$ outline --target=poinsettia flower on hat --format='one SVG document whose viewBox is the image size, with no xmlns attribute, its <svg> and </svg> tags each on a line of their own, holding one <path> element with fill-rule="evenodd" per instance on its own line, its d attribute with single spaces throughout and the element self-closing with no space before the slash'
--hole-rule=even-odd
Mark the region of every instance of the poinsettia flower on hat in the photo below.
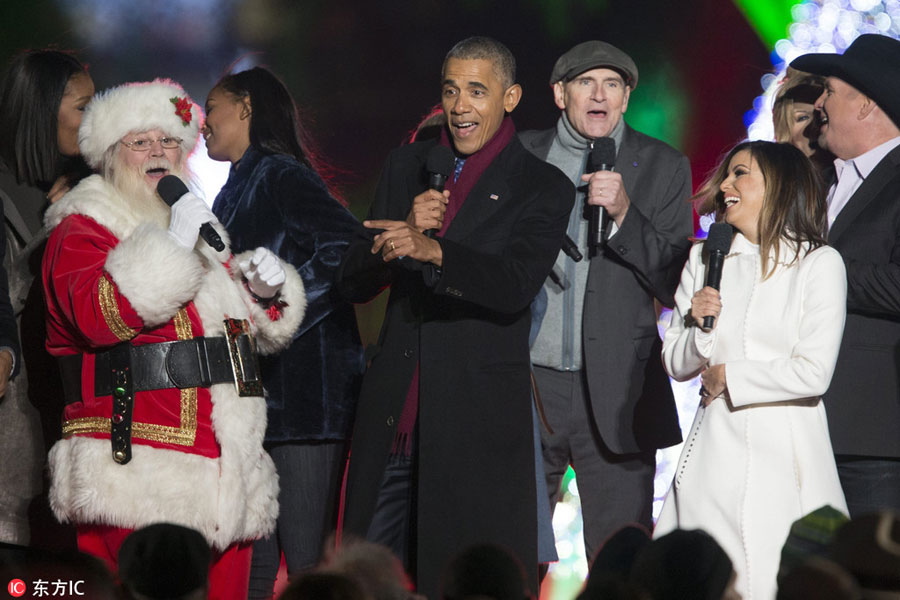
<svg viewBox="0 0 900 600">
<path fill-rule="evenodd" d="M 187 97 L 174 97 L 169 100 L 175 105 L 175 112 L 182 120 L 184 126 L 188 126 L 192 119 L 192 115 L 191 111 L 192 103 Z"/>
</svg>

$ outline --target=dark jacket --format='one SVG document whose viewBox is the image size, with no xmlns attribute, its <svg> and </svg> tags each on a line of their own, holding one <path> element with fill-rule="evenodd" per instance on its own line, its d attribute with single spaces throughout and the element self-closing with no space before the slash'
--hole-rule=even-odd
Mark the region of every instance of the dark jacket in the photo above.
<svg viewBox="0 0 900 600">
<path fill-rule="evenodd" d="M 692 212 L 688 199 L 691 189 L 691 174 L 687 158 L 667 144 L 626 127 L 616 158 L 616 171 L 621 173 L 631 204 L 621 226 L 600 255 L 591 257 L 583 311 L 582 334 L 585 371 L 594 419 L 604 444 L 613 452 L 621 454 L 652 450 L 680 443 L 681 435 L 671 385 L 662 367 L 661 348 L 654 297 L 666 306 L 672 306 L 674 293 L 689 250 L 692 231 Z M 526 149 L 545 161 L 557 131 L 553 130 L 523 132 L 520 136 Z"/>
<path fill-rule="evenodd" d="M 346 439 L 350 432 L 360 377 L 364 368 L 362 351 L 353 306 L 339 298 L 332 286 L 335 271 L 348 244 L 362 228 L 357 219 L 330 195 L 321 178 L 313 171 L 287 155 L 264 155 L 251 146 L 233 169 L 215 201 L 213 211 L 229 233 L 234 253 L 264 246 L 297 268 L 304 284 L 307 302 L 306 315 L 290 347 L 275 356 L 261 357 L 260 361 L 268 408 L 267 443 L 298 441 Z"/>
<path fill-rule="evenodd" d="M 364 380 L 353 438 L 346 496 L 345 530 L 364 536 L 374 514 L 376 498 L 408 388 L 417 362 L 420 366 L 418 429 L 418 488 L 416 521 L 417 579 L 419 592 L 436 599 L 440 571 L 450 556 L 475 542 L 492 542 L 512 549 L 528 570 L 532 582 L 536 582 L 537 548 L 533 436 L 529 371 L 530 304 L 546 278 L 560 248 L 574 197 L 572 185 L 559 170 L 532 157 L 514 137 L 482 174 L 441 241 L 444 262 L 433 287 L 425 286 L 423 274 L 370 254 L 371 240 L 352 244 L 342 264 L 338 286 L 355 301 L 364 302 L 389 284 L 390 295 L 377 353 Z M 401 147 L 390 154 L 369 217 L 404 221 L 415 196 L 426 189 L 425 160 L 434 140 Z"/>
<path fill-rule="evenodd" d="M 836 218 L 828 233 L 828 243 L 839 251 L 845 263 L 848 281 L 847 318 L 837 363 L 830 387 L 824 397 L 833 449 L 836 454 L 900 458 L 900 436 L 897 431 L 900 420 L 900 146 L 889 153 L 866 178 Z"/>
</svg>

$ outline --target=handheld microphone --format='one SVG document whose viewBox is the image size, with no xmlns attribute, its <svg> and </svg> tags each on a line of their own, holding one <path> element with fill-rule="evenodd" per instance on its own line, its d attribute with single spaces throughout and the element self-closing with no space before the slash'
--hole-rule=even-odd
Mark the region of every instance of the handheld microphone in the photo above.
<svg viewBox="0 0 900 600">
<path fill-rule="evenodd" d="M 729 252 L 733 236 L 733 226 L 723 222 L 718 222 L 711 225 L 705 244 L 705 248 L 708 253 L 709 259 L 707 271 L 706 285 L 719 291 L 724 258 Z M 703 329 L 712 329 L 716 317 L 709 315 L 703 318 Z"/>
<path fill-rule="evenodd" d="M 453 152 L 448 146 L 436 145 L 429 150 L 426 159 L 426 170 L 429 176 L 429 181 L 428 188 L 443 193 L 446 180 L 448 179 L 454 167 L 455 159 Z M 433 239 L 437 231 L 436 229 L 429 229 L 424 232 L 426 236 Z"/>
<path fill-rule="evenodd" d="M 589 163 L 589 172 L 604 171 L 614 171 L 616 152 L 615 141 L 609 137 L 601 137 L 592 141 Z M 589 215 L 588 245 L 594 251 L 605 246 L 608 236 L 608 214 L 605 207 L 591 205 Z"/>
<path fill-rule="evenodd" d="M 166 204 L 171 207 L 173 205 L 186 194 L 190 193 L 187 187 L 181 179 L 174 175 L 167 175 L 161 178 L 157 185 L 157 192 Z M 199 233 L 206 243 L 217 251 L 221 251 L 225 249 L 225 244 L 210 222 L 200 225 Z"/>
<path fill-rule="evenodd" d="M 563 252 L 575 262 L 579 262 L 583 259 L 583 255 L 580 251 L 577 245 L 570 236 L 566 235 L 564 237 L 562 248 Z"/>
</svg>

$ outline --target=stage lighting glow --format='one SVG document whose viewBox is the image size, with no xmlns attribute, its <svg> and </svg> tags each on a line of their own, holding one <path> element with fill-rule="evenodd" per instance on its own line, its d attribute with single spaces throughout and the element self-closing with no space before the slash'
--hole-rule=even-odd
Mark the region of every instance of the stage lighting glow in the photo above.
<svg viewBox="0 0 900 600">
<path fill-rule="evenodd" d="M 776 76 L 760 78 L 764 93 L 752 102 L 753 108 L 743 116 L 748 128 L 748 139 L 774 139 L 774 134 L 771 113 L 775 92 L 788 64 L 797 57 L 807 53 L 842 53 L 857 36 L 866 33 L 875 33 L 900 38 L 900 0 L 805 0 L 791 8 L 791 15 L 795 22 L 788 27 L 789 37 L 774 43 L 773 60 Z"/>
<path fill-rule="evenodd" d="M 118 0 L 57 0 L 58 7 L 73 16 L 71 22 L 78 35 L 98 47 L 107 47 L 120 43 L 151 42 L 155 43 L 159 40 L 180 47 L 205 48 L 226 30 L 226 20 L 232 13 L 231 6 L 238 0 L 172 0 L 140 3 L 140 8 L 136 9 L 135 4 Z"/>
<path fill-rule="evenodd" d="M 559 541 L 556 545 L 557 554 L 562 561 L 569 559 L 573 555 L 574 551 L 574 544 L 570 541 L 566 539 Z"/>
<path fill-rule="evenodd" d="M 194 177 L 196 190 L 194 190 L 207 204 L 211 206 L 217 194 L 226 181 L 230 170 L 230 162 L 213 161 L 207 154 L 204 138 L 200 137 L 194 151 L 188 159 L 189 168 Z"/>
</svg>

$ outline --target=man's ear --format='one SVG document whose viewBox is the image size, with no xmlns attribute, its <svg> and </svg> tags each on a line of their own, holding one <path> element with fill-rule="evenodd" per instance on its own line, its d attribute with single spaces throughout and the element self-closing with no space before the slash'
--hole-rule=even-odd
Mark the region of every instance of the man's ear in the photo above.
<svg viewBox="0 0 900 600">
<path fill-rule="evenodd" d="M 860 122 L 865 119 L 874 111 L 877 106 L 877 104 L 869 97 L 861 94 L 862 98 L 859 107 L 857 118 Z"/>
<path fill-rule="evenodd" d="M 521 100 L 523 91 L 520 85 L 516 83 L 509 87 L 504 93 L 503 103 L 506 113 L 511 113 L 516 107 Z"/>
<path fill-rule="evenodd" d="M 628 102 L 630 98 L 631 86 L 625 85 L 624 89 L 624 93 L 622 107 L 622 113 L 624 114 L 627 110 L 628 106 Z"/>
<path fill-rule="evenodd" d="M 561 110 L 565 110 L 566 106 L 566 102 L 565 85 L 561 80 L 552 85 L 555 105 Z"/>
</svg>

